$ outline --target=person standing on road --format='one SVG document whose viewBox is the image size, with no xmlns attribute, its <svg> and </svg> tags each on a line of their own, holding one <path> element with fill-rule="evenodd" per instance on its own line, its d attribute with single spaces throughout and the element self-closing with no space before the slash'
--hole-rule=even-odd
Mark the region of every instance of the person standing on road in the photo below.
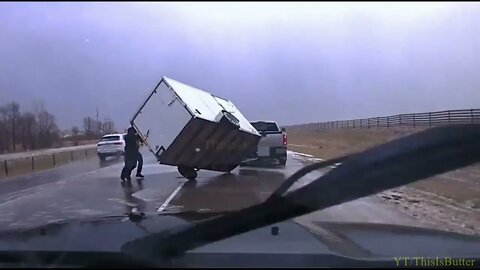
<svg viewBox="0 0 480 270">
<path fill-rule="evenodd" d="M 138 165 L 136 175 L 137 178 L 142 178 L 143 180 L 144 176 L 140 173 L 142 172 L 143 164 L 143 157 L 140 151 L 138 150 L 138 158 L 137 156 Z M 143 145 L 143 143 L 140 137 L 140 136 L 136 135 L 138 136 L 137 145 L 138 143 L 138 149 Z"/>
<path fill-rule="evenodd" d="M 140 137 L 132 126 L 127 130 L 127 134 L 125 136 L 125 141 L 124 162 L 124 166 L 121 173 L 121 180 L 123 181 L 128 180 L 126 181 L 131 181 L 131 173 L 133 169 L 137 166 L 137 162 L 139 159 L 139 143 Z M 143 167 L 143 157 L 141 164 Z"/>
</svg>

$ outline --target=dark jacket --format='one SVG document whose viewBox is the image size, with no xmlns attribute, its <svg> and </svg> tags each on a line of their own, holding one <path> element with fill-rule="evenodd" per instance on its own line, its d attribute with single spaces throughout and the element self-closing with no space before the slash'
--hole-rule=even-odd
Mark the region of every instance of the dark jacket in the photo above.
<svg viewBox="0 0 480 270">
<path fill-rule="evenodd" d="M 135 134 L 127 133 L 129 134 L 125 135 L 125 155 L 131 155 L 133 156 L 138 154 L 139 150 L 139 142 L 141 141 L 141 137 L 139 135 Z"/>
</svg>

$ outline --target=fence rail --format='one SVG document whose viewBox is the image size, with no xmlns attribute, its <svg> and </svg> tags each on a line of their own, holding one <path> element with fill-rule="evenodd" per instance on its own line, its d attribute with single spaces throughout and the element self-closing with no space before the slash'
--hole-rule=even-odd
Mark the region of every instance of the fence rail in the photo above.
<svg viewBox="0 0 480 270">
<path fill-rule="evenodd" d="M 325 122 L 286 126 L 286 128 L 296 130 L 305 129 L 312 130 L 338 128 L 378 128 L 401 127 L 429 127 L 452 124 L 465 124 L 480 123 L 480 109 L 467 109 L 463 110 L 452 110 L 432 112 L 403 114 L 381 117 L 335 121 Z"/>
</svg>

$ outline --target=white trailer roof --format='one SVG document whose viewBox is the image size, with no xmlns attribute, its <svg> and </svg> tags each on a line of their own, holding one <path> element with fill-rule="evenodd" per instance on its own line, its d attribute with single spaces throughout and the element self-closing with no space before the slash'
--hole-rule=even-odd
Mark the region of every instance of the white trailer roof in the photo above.
<svg viewBox="0 0 480 270">
<path fill-rule="evenodd" d="M 164 76 L 163 81 L 167 83 L 177 95 L 192 114 L 196 117 L 215 122 L 219 119 L 215 119 L 222 110 L 226 110 L 235 116 L 239 121 L 240 129 L 257 135 L 261 135 L 258 132 L 243 115 L 230 100 L 218 97 L 208 92 L 185 84 Z"/>
</svg>

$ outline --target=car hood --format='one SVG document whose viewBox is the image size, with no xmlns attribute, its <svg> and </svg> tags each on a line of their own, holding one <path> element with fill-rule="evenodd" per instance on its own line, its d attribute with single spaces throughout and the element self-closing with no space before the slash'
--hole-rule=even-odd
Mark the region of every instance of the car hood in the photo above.
<svg viewBox="0 0 480 270">
<path fill-rule="evenodd" d="M 366 223 L 312 222 L 306 225 L 291 220 L 255 230 L 191 250 L 187 253 L 253 253 L 266 254 L 271 253 L 328 254 L 359 258 L 389 258 L 403 256 L 416 256 L 433 257 L 438 256 L 461 257 L 480 257 L 480 237 L 414 227 Z M 157 233 L 212 217 L 213 214 L 185 213 L 168 215 L 153 215 L 137 220 L 122 216 L 95 218 L 51 224 L 32 229 L 4 231 L 0 232 L 0 251 L 57 251 L 120 252 L 123 244 L 129 241 L 143 237 L 153 233 Z M 277 229 L 277 234 L 273 233 Z"/>
</svg>

